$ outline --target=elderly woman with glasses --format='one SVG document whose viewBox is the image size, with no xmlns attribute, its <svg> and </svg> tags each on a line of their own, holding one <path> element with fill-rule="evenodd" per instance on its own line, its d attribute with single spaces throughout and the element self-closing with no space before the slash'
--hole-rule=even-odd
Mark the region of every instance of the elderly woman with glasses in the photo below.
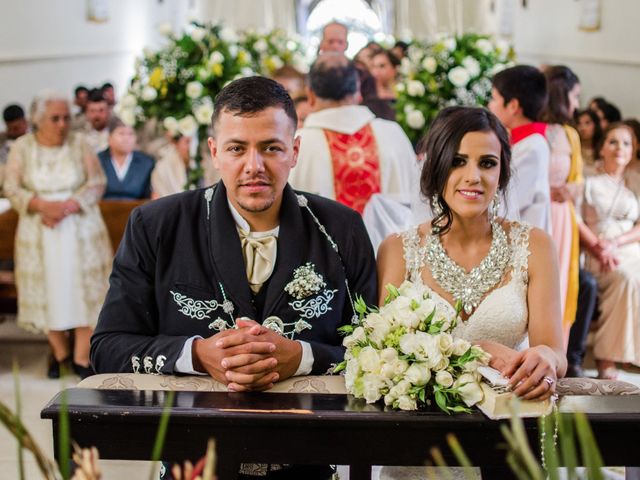
<svg viewBox="0 0 640 480">
<path fill-rule="evenodd" d="M 82 377 L 89 376 L 89 340 L 107 289 L 112 254 L 108 234 L 97 204 L 105 189 L 105 178 L 95 155 L 82 136 L 70 133 L 70 113 L 68 100 L 62 95 L 52 92 L 44 92 L 35 98 L 31 110 L 34 131 L 18 139 L 11 150 L 6 170 L 4 189 L 19 217 L 16 239 L 15 267 L 18 296 L 18 324 L 29 330 L 46 333 L 54 356 L 48 372 L 50 378 L 60 377 L 60 364 L 71 361 L 75 372 Z M 70 348 L 69 333 L 72 329 L 75 337 L 73 353 Z"/>
</svg>

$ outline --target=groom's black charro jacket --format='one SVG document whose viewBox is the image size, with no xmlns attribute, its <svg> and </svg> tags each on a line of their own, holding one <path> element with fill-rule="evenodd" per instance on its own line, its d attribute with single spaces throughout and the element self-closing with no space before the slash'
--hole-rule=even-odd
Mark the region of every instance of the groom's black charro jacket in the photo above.
<svg viewBox="0 0 640 480">
<path fill-rule="evenodd" d="M 243 316 L 278 327 L 290 338 L 309 342 L 315 357 L 311 374 L 324 374 L 331 365 L 342 360 L 344 352 L 337 328 L 350 322 L 353 315 L 352 300 L 360 294 L 370 306 L 377 301 L 376 271 L 373 250 L 362 220 L 356 212 L 333 201 L 285 187 L 280 215 L 276 265 L 270 278 L 257 295 L 253 295 L 249 287 L 237 229 L 229 208 L 225 186 L 220 181 L 216 186 L 169 196 L 138 207 L 131 214 L 124 237 L 115 257 L 109 290 L 91 343 L 91 361 L 97 373 L 128 372 L 172 374 L 186 340 L 196 334 L 206 338 L 233 325 L 234 319 Z M 324 286 L 294 296 L 284 288 L 294 279 L 294 271 L 310 263 L 315 280 L 321 276 Z"/>
</svg>

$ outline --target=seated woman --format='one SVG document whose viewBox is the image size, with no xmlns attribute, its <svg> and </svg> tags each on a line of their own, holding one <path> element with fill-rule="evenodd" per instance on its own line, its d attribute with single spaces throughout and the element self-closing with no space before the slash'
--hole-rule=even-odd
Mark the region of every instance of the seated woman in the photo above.
<svg viewBox="0 0 640 480">
<path fill-rule="evenodd" d="M 178 134 L 172 138 L 171 143 L 164 148 L 159 154 L 159 158 L 151 175 L 152 198 L 158 198 L 180 192 L 185 190 L 187 182 L 187 174 L 191 160 L 190 147 L 192 137 L 187 135 Z"/>
<path fill-rule="evenodd" d="M 134 151 L 136 143 L 136 134 L 133 128 L 126 125 L 118 119 L 113 119 L 109 126 L 109 147 L 97 155 L 107 179 L 107 185 L 103 199 L 144 199 L 150 197 L 150 178 L 155 162 L 151 157 L 139 151 Z"/>
<path fill-rule="evenodd" d="M 494 115 L 482 108 L 450 107 L 441 111 L 432 124 L 421 152 L 425 157 L 420 182 L 422 195 L 431 201 L 435 218 L 401 234 L 392 235 L 383 242 L 377 254 L 380 292 L 389 283 L 398 286 L 406 279 L 426 285 L 439 307 L 454 313 L 453 305 L 460 300 L 463 306 L 462 319 L 453 334 L 479 345 L 492 355 L 491 365 L 509 378 L 515 393 L 526 399 L 546 399 L 555 391 L 557 379 L 565 375 L 566 361 L 562 342 L 559 276 L 553 243 L 549 236 L 541 230 L 516 222 L 509 222 L 496 216 L 499 193 L 507 188 L 510 175 L 510 150 L 508 133 Z"/>
<path fill-rule="evenodd" d="M 580 137 L 582 160 L 583 158 L 583 176 L 590 176 L 596 173 L 596 168 L 595 164 L 598 156 L 596 150 L 597 146 L 600 142 L 602 135 L 602 131 L 597 114 L 592 110 L 587 109 L 582 111 L 577 114 L 577 130 Z"/>
<path fill-rule="evenodd" d="M 597 364 L 599 378 L 615 379 L 618 375 L 614 362 L 629 363 L 640 366 L 640 197 L 637 174 L 626 170 L 634 155 L 636 140 L 631 128 L 621 123 L 613 123 L 605 130 L 599 151 L 602 162 L 600 173 L 586 179 L 582 207 L 582 217 L 584 224 L 580 225 L 581 240 L 587 251 L 585 267 L 592 272 L 598 281 L 599 295 L 600 321 L 594 339 L 594 354 Z"/>
</svg>

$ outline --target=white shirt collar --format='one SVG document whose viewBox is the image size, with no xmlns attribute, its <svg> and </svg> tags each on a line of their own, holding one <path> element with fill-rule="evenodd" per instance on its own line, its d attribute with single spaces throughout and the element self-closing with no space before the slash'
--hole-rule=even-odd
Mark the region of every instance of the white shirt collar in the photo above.
<svg viewBox="0 0 640 480">
<path fill-rule="evenodd" d="M 275 227 L 275 228 L 268 231 L 260 232 L 252 232 L 249 224 L 248 223 L 235 208 L 227 198 L 228 205 L 232 216 L 236 224 L 237 228 L 249 232 L 248 236 L 254 238 L 261 238 L 267 236 L 272 236 L 278 237 L 279 233 L 279 226 Z"/>
<path fill-rule="evenodd" d="M 129 153 L 121 167 L 114 159 L 111 155 L 110 158 L 111 162 L 116 174 L 117 178 L 121 181 L 123 181 L 127 174 L 131 164 L 132 160 L 132 153 Z"/>
</svg>

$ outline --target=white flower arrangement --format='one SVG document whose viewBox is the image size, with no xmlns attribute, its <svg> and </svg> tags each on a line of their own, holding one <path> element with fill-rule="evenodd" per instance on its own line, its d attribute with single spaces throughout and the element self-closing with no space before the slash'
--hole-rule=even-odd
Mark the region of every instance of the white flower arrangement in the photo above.
<svg viewBox="0 0 640 480">
<path fill-rule="evenodd" d="M 384 399 L 385 405 L 402 410 L 414 410 L 431 405 L 432 401 L 446 413 L 469 412 L 469 408 L 483 399 L 477 366 L 489 364 L 489 354 L 465 340 L 453 338 L 451 334 L 459 318 L 459 307 L 455 317 L 451 318 L 441 312 L 424 287 L 405 281 L 399 288 L 388 286 L 385 305 L 379 309 L 369 309 L 360 298 L 355 304 L 360 317 L 360 324 L 342 327 L 341 331 L 348 334 L 342 343 L 346 348 L 345 359 L 334 371 L 345 370 L 345 381 L 348 392 L 371 403 Z"/>
<path fill-rule="evenodd" d="M 396 118 L 411 140 L 416 143 L 442 108 L 452 105 L 486 105 L 490 99 L 491 89 L 491 77 L 500 70 L 511 65 L 509 44 L 493 40 L 484 36 L 473 34 L 466 34 L 459 37 L 440 36 L 432 43 L 412 43 L 409 48 L 407 57 L 403 59 L 399 70 L 402 79 L 397 86 Z M 404 107 L 410 103 L 413 107 L 408 110 Z"/>
<path fill-rule="evenodd" d="M 293 280 L 288 283 L 285 287 L 286 292 L 293 297 L 299 300 L 306 298 L 321 291 L 326 285 L 322 276 L 315 271 L 315 265 L 311 263 L 307 263 L 295 269 L 293 275 Z"/>
</svg>

